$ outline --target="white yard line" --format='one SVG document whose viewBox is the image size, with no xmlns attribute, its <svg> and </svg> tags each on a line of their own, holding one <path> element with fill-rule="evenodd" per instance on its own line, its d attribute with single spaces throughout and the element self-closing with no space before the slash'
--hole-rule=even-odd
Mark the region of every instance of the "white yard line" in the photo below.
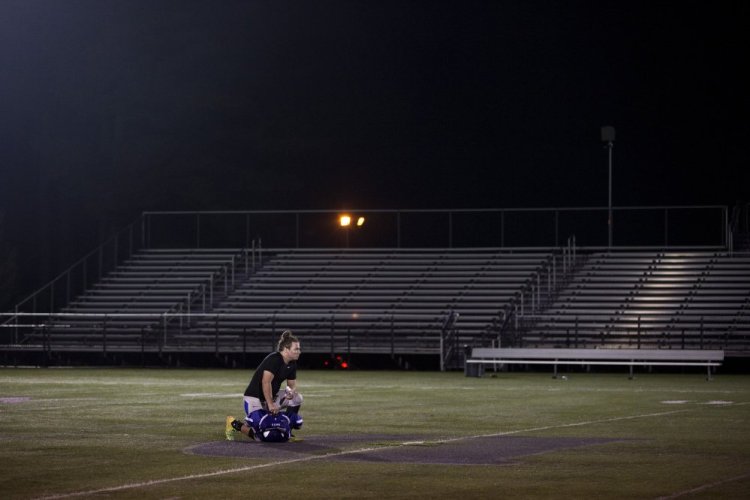
<svg viewBox="0 0 750 500">
<path fill-rule="evenodd" d="M 384 450 L 419 444 L 437 444 L 489 437 L 495 437 L 515 434 L 581 426 L 642 418 L 655 417 L 681 413 L 689 411 L 688 409 L 671 411 L 609 418 L 556 425 L 544 426 L 503 432 L 426 441 L 407 441 L 393 445 L 361 448 L 357 449 L 326 454 L 284 460 L 200 474 L 174 477 L 121 485 L 93 490 L 80 491 L 42 497 L 39 500 L 47 500 L 92 495 L 164 484 L 172 482 L 200 479 L 279 466 L 316 460 L 323 460 L 331 458 L 380 450 Z"/>
<path fill-rule="evenodd" d="M 719 481 L 705 484 L 688 490 L 686 490 L 669 495 L 668 496 L 658 497 L 658 500 L 666 500 L 673 499 L 696 493 L 728 483 L 744 479 L 750 477 L 750 472 L 749 472 L 738 476 L 737 476 Z"/>
<path fill-rule="evenodd" d="M 429 443 L 445 443 L 472 439 L 503 436 L 524 433 L 543 431 L 548 430 L 583 426 L 593 424 L 603 423 L 626 420 L 650 417 L 663 416 L 690 411 L 686 409 L 670 411 L 619 417 L 614 417 L 603 419 L 564 424 L 547 426 L 495 433 L 470 436 L 465 436 L 454 438 L 448 438 L 440 440 L 429 441 Z"/>
</svg>

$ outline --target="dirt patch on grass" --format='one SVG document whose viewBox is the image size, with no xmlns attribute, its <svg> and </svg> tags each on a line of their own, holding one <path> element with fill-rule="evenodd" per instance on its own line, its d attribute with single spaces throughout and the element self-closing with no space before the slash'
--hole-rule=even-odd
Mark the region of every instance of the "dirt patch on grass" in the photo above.
<svg viewBox="0 0 750 500">
<path fill-rule="evenodd" d="M 353 435 L 309 436 L 300 441 L 285 443 L 268 443 L 248 441 L 217 441 L 194 446 L 185 451 L 197 455 L 280 460 L 292 459 L 315 455 L 331 455 L 325 460 L 394 463 L 411 463 L 468 465 L 507 464 L 521 457 L 566 449 L 610 443 L 620 439 L 594 438 L 552 438 L 501 436 L 458 439 L 446 441 L 421 437 L 424 441 L 415 441 L 405 444 L 409 440 L 403 435 Z"/>
</svg>

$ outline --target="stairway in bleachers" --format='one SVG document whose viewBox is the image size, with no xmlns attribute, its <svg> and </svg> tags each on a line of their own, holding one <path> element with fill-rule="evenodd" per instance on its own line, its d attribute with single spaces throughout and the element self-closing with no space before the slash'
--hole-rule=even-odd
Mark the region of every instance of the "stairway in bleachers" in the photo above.
<svg viewBox="0 0 750 500">
<path fill-rule="evenodd" d="M 524 346 L 555 347 L 662 348 L 681 349 L 722 348 L 730 355 L 745 356 L 750 353 L 750 256 L 731 256 L 727 254 L 708 252 L 622 252 L 592 254 L 582 268 L 543 312 L 522 316 L 520 337 Z"/>
</svg>

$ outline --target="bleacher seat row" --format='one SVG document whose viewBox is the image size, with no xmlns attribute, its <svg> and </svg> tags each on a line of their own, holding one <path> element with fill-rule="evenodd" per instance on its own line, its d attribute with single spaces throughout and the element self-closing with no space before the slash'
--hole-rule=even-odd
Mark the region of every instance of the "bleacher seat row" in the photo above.
<svg viewBox="0 0 750 500">
<path fill-rule="evenodd" d="M 57 342 L 94 348 L 101 343 L 103 330 L 109 343 L 136 350 L 157 344 L 160 349 L 194 350 L 227 349 L 268 350 L 275 335 L 287 327 L 300 332 L 307 350 L 347 349 L 362 352 L 436 352 L 449 313 L 458 313 L 456 342 L 478 346 L 494 340 L 508 347 L 723 348 L 728 355 L 750 351 L 750 258 L 710 252 L 619 252 L 586 254 L 572 275 L 553 280 L 561 287 L 547 290 L 543 301 L 535 309 L 511 307 L 538 281 L 541 271 L 562 273 L 559 250 L 459 249 L 268 249 L 258 267 L 250 270 L 241 262 L 247 252 L 237 249 L 181 249 L 141 250 L 61 311 L 66 314 L 44 331 L 29 331 L 24 342 Z M 503 323 L 509 310 L 517 313 L 515 321 Z"/>
<path fill-rule="evenodd" d="M 678 348 L 722 348 L 738 354 L 747 350 L 750 337 L 750 257 L 703 252 L 659 253 L 655 252 L 618 252 L 591 254 L 569 283 L 542 312 L 526 319 L 527 329 L 523 334 L 523 345 L 545 347 L 617 347 L 654 346 Z"/>
</svg>

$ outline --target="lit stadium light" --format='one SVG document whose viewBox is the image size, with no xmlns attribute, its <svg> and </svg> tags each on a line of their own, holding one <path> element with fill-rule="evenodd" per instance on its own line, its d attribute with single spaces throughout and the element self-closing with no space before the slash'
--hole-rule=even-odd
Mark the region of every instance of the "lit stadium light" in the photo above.
<svg viewBox="0 0 750 500">
<path fill-rule="evenodd" d="M 365 222 L 365 216 L 354 216 L 347 214 L 343 214 L 339 216 L 339 224 L 341 228 L 343 228 L 345 235 L 345 244 L 346 248 L 349 248 L 349 232 L 354 224 L 358 228 L 363 226 Z"/>
</svg>

